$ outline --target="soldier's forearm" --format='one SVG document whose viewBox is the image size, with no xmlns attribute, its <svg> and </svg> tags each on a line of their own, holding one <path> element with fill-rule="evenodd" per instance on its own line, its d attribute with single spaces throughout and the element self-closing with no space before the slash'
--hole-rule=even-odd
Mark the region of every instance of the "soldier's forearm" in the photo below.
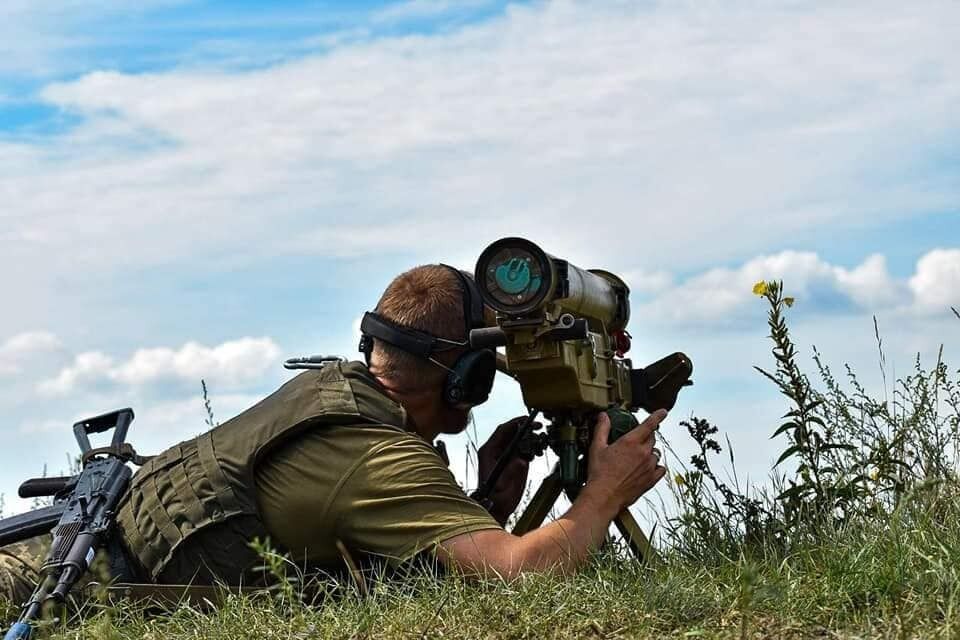
<svg viewBox="0 0 960 640">
<path fill-rule="evenodd" d="M 566 513 L 558 519 L 516 539 L 520 545 L 518 574 L 527 571 L 557 571 L 567 574 L 582 565 L 593 551 L 599 547 L 605 539 L 611 522 L 619 511 L 618 505 L 607 497 L 585 489 Z"/>
<path fill-rule="evenodd" d="M 599 492 L 585 490 L 566 513 L 559 519 L 521 536 L 514 536 L 504 531 L 488 530 L 465 534 L 441 543 L 439 556 L 442 561 L 469 575 L 482 576 L 499 576 L 509 580 L 528 572 L 571 572 L 583 564 L 589 556 L 605 539 L 610 523 L 619 511 L 619 504 Z"/>
</svg>

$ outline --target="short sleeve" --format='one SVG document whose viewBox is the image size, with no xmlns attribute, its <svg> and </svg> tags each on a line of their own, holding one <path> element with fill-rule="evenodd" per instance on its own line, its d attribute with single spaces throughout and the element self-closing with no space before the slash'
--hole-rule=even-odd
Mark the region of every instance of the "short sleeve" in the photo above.
<svg viewBox="0 0 960 640">
<path fill-rule="evenodd" d="M 328 513 L 336 522 L 337 535 L 352 551 L 384 557 L 391 565 L 397 565 L 451 537 L 483 529 L 501 529 L 499 523 L 477 503 L 466 495 L 438 454 L 425 442 L 408 434 L 400 434 L 395 438 L 380 443 L 369 451 L 342 485 Z"/>
</svg>

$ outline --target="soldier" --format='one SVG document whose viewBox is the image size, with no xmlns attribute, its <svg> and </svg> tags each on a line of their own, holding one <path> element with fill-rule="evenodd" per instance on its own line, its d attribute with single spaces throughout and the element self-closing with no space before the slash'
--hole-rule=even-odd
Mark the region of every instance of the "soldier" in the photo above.
<svg viewBox="0 0 960 640">
<path fill-rule="evenodd" d="M 470 350 L 467 340 L 468 330 L 483 323 L 483 306 L 470 277 L 444 264 L 414 268 L 393 280 L 363 325 L 365 362 L 335 363 L 298 375 L 258 404 L 203 435 L 173 446 L 137 471 L 117 516 L 126 570 L 123 580 L 182 584 L 251 583 L 259 559 L 249 542 L 265 538 L 303 568 L 333 570 L 343 565 L 345 552 L 363 565 L 377 561 L 394 568 L 425 554 L 446 566 L 473 575 L 494 573 L 509 579 L 527 571 L 573 571 L 603 540 L 613 518 L 663 478 L 653 431 L 667 413 L 659 411 L 613 445 L 606 444 L 610 421 L 602 414 L 590 449 L 589 479 L 570 509 L 560 518 L 520 537 L 507 533 L 502 527 L 518 504 L 526 484 L 527 461 L 512 460 L 492 497 L 489 512 L 465 495 L 432 443 L 440 433 L 460 433 L 468 426 L 470 408 L 486 400 L 493 377 L 493 354 Z M 521 423 L 516 419 L 499 426 L 479 453 L 479 472 L 484 478 Z M 10 560 L 7 574 L 27 575 L 21 562 Z"/>
</svg>

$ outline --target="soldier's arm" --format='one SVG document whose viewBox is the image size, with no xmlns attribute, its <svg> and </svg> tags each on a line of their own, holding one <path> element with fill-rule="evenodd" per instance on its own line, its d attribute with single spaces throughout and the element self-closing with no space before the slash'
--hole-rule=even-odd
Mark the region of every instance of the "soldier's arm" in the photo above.
<svg viewBox="0 0 960 640">
<path fill-rule="evenodd" d="M 604 540 L 610 524 L 619 512 L 633 503 L 660 480 L 666 472 L 653 452 L 656 426 L 666 417 L 666 411 L 658 411 L 650 416 L 637 428 L 620 438 L 612 445 L 607 444 L 610 427 L 609 417 L 600 413 L 589 456 L 589 480 L 570 509 L 559 519 L 522 536 L 514 536 L 502 530 L 483 530 L 456 536 L 439 543 L 438 556 L 443 563 L 469 575 L 489 576 L 497 575 L 510 580 L 525 572 L 557 571 L 567 573 L 579 567 Z"/>
</svg>

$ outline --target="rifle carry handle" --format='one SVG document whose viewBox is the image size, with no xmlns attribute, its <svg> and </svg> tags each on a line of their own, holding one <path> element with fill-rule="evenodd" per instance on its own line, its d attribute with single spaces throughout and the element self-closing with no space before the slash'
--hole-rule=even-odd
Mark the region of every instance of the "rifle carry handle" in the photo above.
<svg viewBox="0 0 960 640">
<path fill-rule="evenodd" d="M 111 446 L 118 447 L 125 442 L 128 429 L 134 418 L 134 411 L 130 408 L 125 408 L 83 420 L 74 424 L 73 429 L 75 436 L 82 453 L 87 453 L 92 449 L 88 435 L 94 433 L 101 433 L 114 428 Z"/>
</svg>

